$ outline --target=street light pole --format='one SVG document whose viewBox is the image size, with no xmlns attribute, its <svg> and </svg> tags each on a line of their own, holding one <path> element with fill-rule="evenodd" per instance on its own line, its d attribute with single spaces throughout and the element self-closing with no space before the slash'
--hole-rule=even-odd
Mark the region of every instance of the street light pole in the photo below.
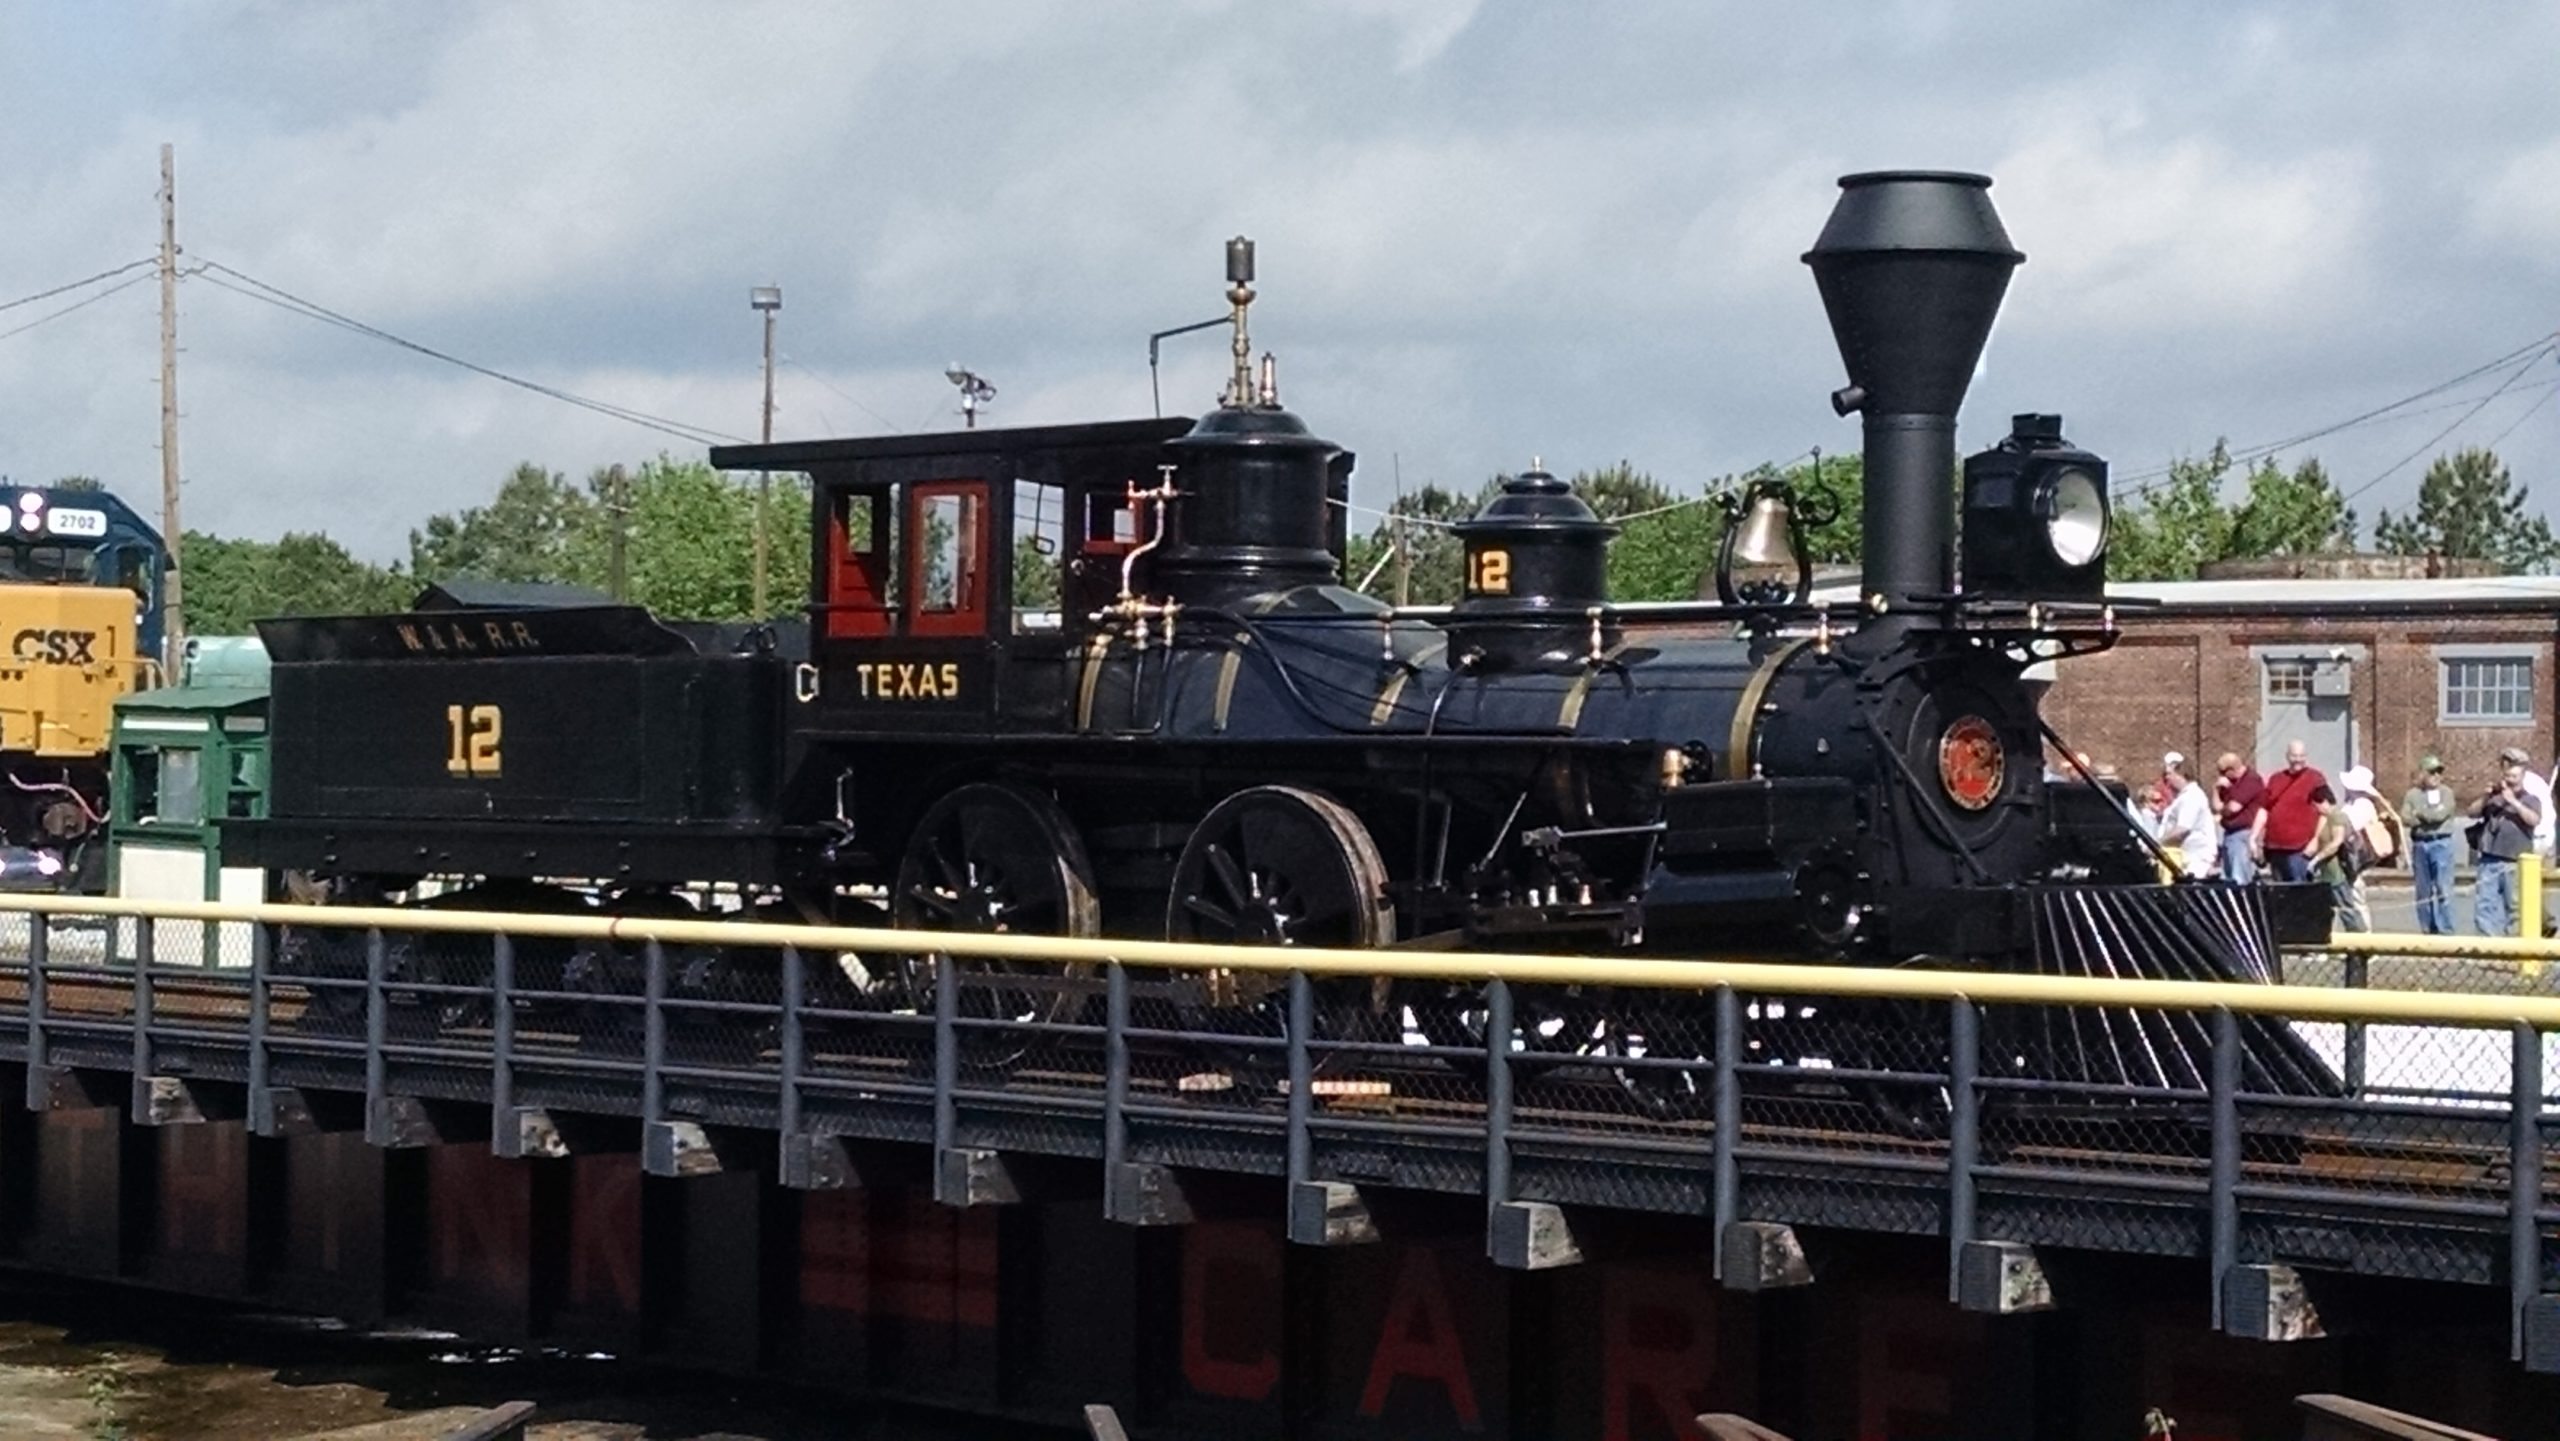
<svg viewBox="0 0 2560 1441">
<path fill-rule="evenodd" d="M 772 440 L 774 409 L 774 343 L 781 293 L 779 286 L 764 286 L 751 289 L 751 307 L 763 314 L 763 390 L 761 440 L 768 446 Z M 770 619 L 768 571 L 771 471 L 760 472 L 754 527 L 753 605 L 755 620 Z"/>
</svg>

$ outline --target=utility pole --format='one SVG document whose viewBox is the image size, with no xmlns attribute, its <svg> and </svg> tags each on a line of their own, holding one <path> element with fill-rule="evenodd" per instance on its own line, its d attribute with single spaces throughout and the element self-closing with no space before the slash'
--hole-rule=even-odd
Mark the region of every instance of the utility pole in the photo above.
<svg viewBox="0 0 2560 1441">
<path fill-rule="evenodd" d="M 1401 483 L 1400 452 L 1391 452 L 1396 491 L 1396 499 L 1391 541 L 1396 569 L 1395 604 L 1399 609 L 1409 606 L 1412 568 L 1408 526 L 1409 522 L 1403 505 L 1404 495 Z"/>
<path fill-rule="evenodd" d="M 161 382 L 162 530 L 168 565 L 163 595 L 164 649 L 161 659 L 163 683 L 174 684 L 179 673 L 184 644 L 182 537 L 176 379 L 176 245 L 173 146 L 164 142 L 160 150 L 161 187 L 160 192 L 161 237 L 159 257 L 161 304 Z"/>
<path fill-rule="evenodd" d="M 628 476 L 624 466 L 616 462 L 606 473 L 606 496 L 611 520 L 610 539 L 609 582 L 611 598 L 619 604 L 628 598 L 627 551 L 629 515 Z"/>
<path fill-rule="evenodd" d="M 764 286 L 751 289 L 751 306 L 763 314 L 763 389 L 761 441 L 768 446 L 772 441 L 774 410 L 774 340 L 782 290 L 777 286 Z M 760 472 L 754 527 L 753 616 L 759 621 L 770 619 L 768 577 L 768 540 L 771 481 L 770 469 Z"/>
</svg>

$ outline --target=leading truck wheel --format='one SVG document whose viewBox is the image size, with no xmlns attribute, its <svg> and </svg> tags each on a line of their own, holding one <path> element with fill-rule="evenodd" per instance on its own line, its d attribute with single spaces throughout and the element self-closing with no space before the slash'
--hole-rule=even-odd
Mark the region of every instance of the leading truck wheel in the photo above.
<svg viewBox="0 0 2560 1441">
<path fill-rule="evenodd" d="M 1090 864 L 1073 824 L 1052 798 L 1011 782 L 965 784 L 939 798 L 920 819 L 900 860 L 891 901 L 893 923 L 900 929 L 1086 938 L 1099 934 L 1100 914 Z M 1073 1021 L 1091 989 L 1091 966 L 967 958 L 958 961 L 958 1016 L 966 1022 L 958 1036 L 961 1060 L 979 1069 L 1005 1069 L 1020 1064 L 1039 1043 L 1032 1026 Z M 932 1014 L 940 952 L 905 957 L 907 986 L 920 1013 Z"/>
<path fill-rule="evenodd" d="M 1193 831 L 1178 858 L 1166 925 L 1168 939 L 1223 944 L 1355 949 L 1381 948 L 1396 939 L 1396 922 L 1383 861 L 1365 825 L 1346 806 L 1318 792 L 1291 786 L 1260 786 L 1237 792 L 1215 806 Z M 1200 997 L 1185 1018 L 1187 1029 L 1281 1040 L 1288 1039 L 1287 980 L 1277 972 L 1218 970 L 1188 976 Z M 1383 1038 L 1388 1017 L 1377 987 L 1367 978 L 1316 979 L 1317 1037 L 1366 1040 Z M 1286 1074 L 1286 1052 L 1278 1047 L 1213 1047 L 1235 1079 L 1260 1082 Z"/>
</svg>

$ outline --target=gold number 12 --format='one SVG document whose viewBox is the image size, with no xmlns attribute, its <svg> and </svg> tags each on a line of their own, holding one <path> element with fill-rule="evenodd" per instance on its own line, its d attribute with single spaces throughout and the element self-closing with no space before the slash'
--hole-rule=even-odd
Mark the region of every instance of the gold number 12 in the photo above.
<svg viewBox="0 0 2560 1441">
<path fill-rule="evenodd" d="M 500 707 L 489 704 L 466 706 L 457 704 L 446 707 L 450 745 L 447 766 L 449 774 L 459 777 L 498 777 L 501 773 L 502 717 Z"/>
</svg>

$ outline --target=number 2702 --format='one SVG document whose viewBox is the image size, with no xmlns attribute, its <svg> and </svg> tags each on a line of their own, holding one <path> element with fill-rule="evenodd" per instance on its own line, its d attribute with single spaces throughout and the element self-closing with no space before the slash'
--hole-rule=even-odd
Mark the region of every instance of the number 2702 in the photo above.
<svg viewBox="0 0 2560 1441">
<path fill-rule="evenodd" d="M 449 737 L 448 772 L 452 776 L 493 778 L 501 775 L 502 714 L 499 706 L 490 704 L 464 706 L 457 703 L 446 708 Z"/>
</svg>

